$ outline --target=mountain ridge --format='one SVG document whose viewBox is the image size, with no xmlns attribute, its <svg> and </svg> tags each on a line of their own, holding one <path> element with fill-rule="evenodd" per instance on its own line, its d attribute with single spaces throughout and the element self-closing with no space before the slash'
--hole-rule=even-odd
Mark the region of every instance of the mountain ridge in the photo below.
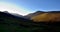
<svg viewBox="0 0 60 32">
<path fill-rule="evenodd" d="M 29 15 L 23 16 L 26 17 L 28 19 L 29 19 L 34 16 L 38 15 L 45 12 L 41 11 L 36 11 L 36 12 L 28 14 Z"/>
<path fill-rule="evenodd" d="M 8 13 L 0 12 L 0 27 L 2 31 L 7 32 L 11 32 L 9 31 L 16 32 L 14 31 L 18 32 L 48 32 L 46 31 L 51 32 L 52 30 L 52 32 L 56 31 L 60 31 L 60 24 L 59 26 L 60 22 L 50 23 L 52 22 L 35 22 L 31 20 L 26 19 L 16 16 L 12 15 Z M 18 30 L 19 31 L 17 31 L 17 30 Z"/>
<path fill-rule="evenodd" d="M 30 18 L 31 20 L 40 22 L 43 21 L 48 21 L 46 22 L 53 21 L 60 21 L 60 11 L 48 11 L 50 12 L 45 12 L 43 13 Z"/>
</svg>

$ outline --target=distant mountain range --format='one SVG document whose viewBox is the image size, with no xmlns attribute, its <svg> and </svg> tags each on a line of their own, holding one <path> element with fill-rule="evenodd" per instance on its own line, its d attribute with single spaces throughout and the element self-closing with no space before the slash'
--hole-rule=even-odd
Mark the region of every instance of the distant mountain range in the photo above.
<svg viewBox="0 0 60 32">
<path fill-rule="evenodd" d="M 10 13 L 6 11 L 3 12 L 9 14 L 10 14 L 19 18 L 22 18 L 35 21 L 41 22 L 42 21 L 49 21 L 47 22 L 52 21 L 60 21 L 60 11 L 51 11 L 45 12 L 41 11 L 37 11 L 33 13 L 27 14 L 29 15 L 24 16 L 14 13 Z"/>
<path fill-rule="evenodd" d="M 2 18 L 3 16 L 5 18 L 6 15 L 6 18 L 10 18 L 15 19 L 15 18 L 20 20 L 21 18 L 22 22 L 24 20 L 25 21 L 30 20 L 28 21 L 33 20 L 33 23 L 35 21 L 39 22 L 43 21 L 41 22 L 45 21 L 49 21 L 47 22 L 52 21 L 60 21 L 60 11 L 51 11 L 45 12 L 41 11 L 37 11 L 33 13 L 27 14 L 29 15 L 24 16 L 14 13 L 10 13 L 6 11 L 2 12 L 0 12 Z"/>
</svg>

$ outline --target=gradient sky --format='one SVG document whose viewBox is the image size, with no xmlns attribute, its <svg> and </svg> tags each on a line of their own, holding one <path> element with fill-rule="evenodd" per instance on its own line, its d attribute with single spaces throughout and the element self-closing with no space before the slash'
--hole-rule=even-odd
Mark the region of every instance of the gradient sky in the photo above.
<svg viewBox="0 0 60 32">
<path fill-rule="evenodd" d="M 60 0 L 0 0 L 0 2 L 5 2 L 10 3 L 17 6 L 18 7 L 24 10 L 29 12 L 33 12 L 38 10 L 47 11 L 56 10 L 60 10 Z"/>
</svg>

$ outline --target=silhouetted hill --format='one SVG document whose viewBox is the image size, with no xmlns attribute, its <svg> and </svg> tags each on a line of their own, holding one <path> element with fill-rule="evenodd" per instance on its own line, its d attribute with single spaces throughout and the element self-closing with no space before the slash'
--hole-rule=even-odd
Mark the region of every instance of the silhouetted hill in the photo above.
<svg viewBox="0 0 60 32">
<path fill-rule="evenodd" d="M 9 13 L 8 11 L 4 11 L 4 13 L 7 13 L 13 15 L 17 17 L 25 18 L 25 17 L 19 14 L 15 13 Z"/>
<path fill-rule="evenodd" d="M 31 13 L 23 17 L 25 17 L 29 19 L 32 17 L 33 17 L 42 13 L 45 13 L 42 11 L 36 11 L 38 12 Z"/>
<path fill-rule="evenodd" d="M 12 15 L 8 13 L 0 12 L 0 28 L 1 28 L 0 30 L 3 29 L 2 31 L 4 31 L 5 30 L 5 32 L 12 30 L 11 31 L 14 31 L 18 29 L 20 29 L 20 32 L 21 32 L 21 28 L 23 30 L 25 29 L 26 30 L 26 28 L 23 29 L 24 26 L 26 26 L 27 27 L 28 24 L 28 27 L 29 27 L 29 25 L 31 25 L 30 23 L 31 23 L 31 20 L 25 19 L 21 17 L 19 17 Z M 3 27 L 3 26 L 5 26 Z M 24 26 L 23 26 L 24 25 Z M 20 28 L 19 27 L 20 27 Z M 18 31 L 19 31 L 19 30 Z"/>
<path fill-rule="evenodd" d="M 47 13 L 60 13 L 60 11 L 50 11 Z"/>
<path fill-rule="evenodd" d="M 27 21 L 25 20 L 29 21 L 29 19 L 25 19 L 21 17 L 19 17 L 15 15 L 10 14 L 8 13 L 0 12 L 0 18 L 10 19 L 10 18 L 14 20 L 16 19 L 16 20 Z"/>
<path fill-rule="evenodd" d="M 10 13 L 7 11 L 2 11 L 5 13 Z"/>
<path fill-rule="evenodd" d="M 27 19 L 25 17 L 19 14 L 13 13 L 9 13 L 11 14 L 18 17 L 24 18 Z"/>
</svg>

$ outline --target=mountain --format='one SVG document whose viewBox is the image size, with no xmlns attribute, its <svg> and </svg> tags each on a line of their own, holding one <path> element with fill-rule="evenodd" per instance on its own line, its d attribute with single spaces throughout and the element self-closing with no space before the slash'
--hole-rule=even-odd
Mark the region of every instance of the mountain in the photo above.
<svg viewBox="0 0 60 32">
<path fill-rule="evenodd" d="M 15 16 L 8 13 L 0 12 L 0 30 L 3 32 L 11 32 L 9 31 L 16 32 L 14 31 L 19 32 L 31 32 L 38 31 L 40 29 L 41 28 L 42 30 L 40 31 L 42 31 L 47 28 L 43 28 L 47 25 L 44 25 L 47 23 L 35 23 L 31 20 L 25 19 L 24 18 Z M 41 26 L 42 26 L 44 27 L 40 27 Z M 41 24 L 43 25 L 40 25 Z M 38 29 L 38 30 L 37 30 L 37 29 Z"/>
<path fill-rule="evenodd" d="M 8 13 L 0 12 L 0 30 L 3 32 L 10 32 L 10 31 L 14 32 L 14 31 L 19 32 L 23 32 L 25 29 L 25 32 L 29 31 L 27 30 L 29 29 L 31 29 L 29 28 L 28 29 L 25 27 L 29 27 L 32 26 L 31 23 L 32 25 L 32 20 L 30 20 L 20 17 L 13 15 L 12 15 Z M 24 27 L 24 28 L 23 29 L 23 27 Z M 19 31 L 17 31 L 17 30 L 18 30 Z"/>
<path fill-rule="evenodd" d="M 2 11 L 5 13 L 10 13 L 7 11 Z"/>
<path fill-rule="evenodd" d="M 27 19 L 25 17 L 19 14 L 15 13 L 10 13 L 10 14 L 18 17 L 24 18 Z"/>
<path fill-rule="evenodd" d="M 27 20 L 29 19 L 25 19 L 21 17 L 18 17 L 21 15 L 17 16 L 16 15 L 16 14 L 13 15 L 9 13 L 1 12 L 0 13 L 0 18 L 7 18 L 5 19 L 9 18 L 14 19 L 12 18 L 17 19 L 21 20 L 19 19 L 23 20 Z M 18 14 L 17 13 L 17 15 L 18 15 Z"/>
<path fill-rule="evenodd" d="M 60 21 L 60 11 L 48 11 L 50 12 L 46 12 L 35 16 L 30 19 L 36 22 L 43 22 L 44 20 L 44 22 L 48 21 L 46 22 L 52 21 L 52 22 L 56 21 Z"/>
<path fill-rule="evenodd" d="M 42 11 L 36 11 L 38 12 L 31 13 L 23 17 L 26 17 L 27 19 L 31 19 L 30 18 L 40 14 L 45 13 Z"/>
<path fill-rule="evenodd" d="M 0 29 L 1 31 L 0 32 L 11 32 L 9 31 L 14 32 L 55 32 L 53 31 L 58 32 L 60 32 L 60 24 L 59 26 L 60 22 L 51 23 L 49 22 L 50 23 L 44 22 L 35 22 L 31 20 L 20 17 L 13 15 L 12 15 L 9 13 L 0 12 Z"/>
<path fill-rule="evenodd" d="M 7 13 L 18 17 L 25 18 L 25 17 L 19 14 L 15 13 L 9 13 L 8 11 L 4 11 L 4 13 Z"/>
<path fill-rule="evenodd" d="M 46 13 L 60 13 L 60 11 L 49 11 Z"/>
</svg>

